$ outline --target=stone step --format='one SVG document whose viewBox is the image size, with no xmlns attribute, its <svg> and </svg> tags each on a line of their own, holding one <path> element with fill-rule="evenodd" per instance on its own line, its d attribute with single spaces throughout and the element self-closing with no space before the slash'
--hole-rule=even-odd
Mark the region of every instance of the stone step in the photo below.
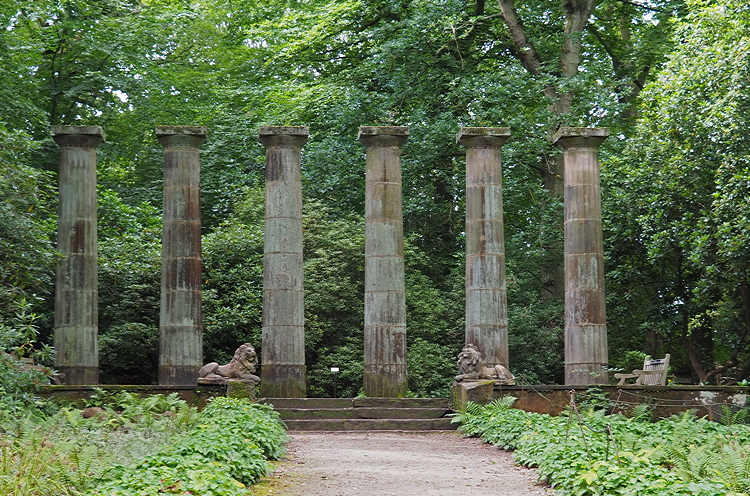
<svg viewBox="0 0 750 496">
<path fill-rule="evenodd" d="M 293 419 L 305 420 L 320 419 L 418 419 L 441 418 L 451 411 L 446 408 L 389 408 L 367 407 L 360 407 L 356 408 L 285 408 L 276 410 L 280 413 L 282 420 Z"/>
<path fill-rule="evenodd" d="M 284 421 L 290 431 L 380 431 L 384 430 L 393 431 L 420 431 L 453 430 L 457 428 L 459 424 L 451 424 L 451 418 L 440 418 L 438 419 L 326 419 L 304 420 L 288 420 Z"/>
<path fill-rule="evenodd" d="M 408 430 L 412 431 L 455 430 L 458 426 L 450 422 L 446 415 L 451 412 L 448 399 L 444 398 L 265 398 L 258 401 L 273 405 L 291 431 L 327 431 Z"/>
<path fill-rule="evenodd" d="M 262 398 L 257 401 L 263 403 L 272 404 L 278 410 L 286 408 L 355 408 L 366 407 L 377 408 L 382 407 L 405 408 L 450 408 L 450 400 L 446 398 Z"/>
</svg>

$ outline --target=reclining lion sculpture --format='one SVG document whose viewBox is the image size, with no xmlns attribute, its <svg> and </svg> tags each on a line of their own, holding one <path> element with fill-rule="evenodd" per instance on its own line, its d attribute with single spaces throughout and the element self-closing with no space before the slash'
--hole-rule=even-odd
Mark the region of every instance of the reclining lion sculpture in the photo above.
<svg viewBox="0 0 750 496">
<path fill-rule="evenodd" d="M 467 344 L 462 350 L 458 357 L 457 365 L 460 373 L 455 378 L 456 381 L 462 381 L 468 379 L 477 379 L 494 380 L 500 384 L 515 385 L 515 377 L 507 368 L 502 365 L 496 365 L 492 368 L 485 366 L 480 353 L 473 344 Z"/>
<path fill-rule="evenodd" d="M 238 348 L 229 364 L 224 365 L 220 365 L 216 362 L 212 362 L 205 365 L 201 368 L 198 374 L 198 384 L 224 384 L 227 382 L 235 381 L 244 382 L 254 386 L 260 384 L 260 378 L 252 373 L 256 372 L 257 359 L 257 355 L 253 346 L 248 343 L 244 343 Z"/>
</svg>

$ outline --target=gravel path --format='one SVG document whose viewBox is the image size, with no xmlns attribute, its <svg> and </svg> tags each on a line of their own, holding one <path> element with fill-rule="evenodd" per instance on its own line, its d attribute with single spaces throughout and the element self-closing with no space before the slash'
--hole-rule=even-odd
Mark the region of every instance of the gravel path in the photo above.
<svg viewBox="0 0 750 496">
<path fill-rule="evenodd" d="M 515 466 L 509 453 L 485 444 L 479 440 L 463 438 L 458 433 L 347 432 L 343 433 L 292 433 L 286 460 L 277 465 L 274 475 L 256 487 L 255 494 L 259 496 L 273 495 L 282 496 L 447 496 L 499 495 L 508 496 L 553 495 L 550 489 L 535 484 L 536 471 Z"/>
</svg>

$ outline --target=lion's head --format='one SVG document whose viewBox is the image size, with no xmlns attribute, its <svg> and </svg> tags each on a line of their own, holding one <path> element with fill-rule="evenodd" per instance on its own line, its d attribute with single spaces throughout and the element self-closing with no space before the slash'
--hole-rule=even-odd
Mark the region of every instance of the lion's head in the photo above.
<svg viewBox="0 0 750 496">
<path fill-rule="evenodd" d="M 256 371 L 257 355 L 254 347 L 248 343 L 244 343 L 236 350 L 232 361 L 240 365 L 251 373 Z"/>
<path fill-rule="evenodd" d="M 460 374 L 468 374 L 473 372 L 477 372 L 481 365 L 481 356 L 474 344 L 466 344 L 458 356 L 457 366 Z"/>
</svg>

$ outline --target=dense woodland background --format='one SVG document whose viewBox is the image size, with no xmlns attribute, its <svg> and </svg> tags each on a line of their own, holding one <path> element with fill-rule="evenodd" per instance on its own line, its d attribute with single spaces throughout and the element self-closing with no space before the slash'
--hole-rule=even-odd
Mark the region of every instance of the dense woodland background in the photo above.
<svg viewBox="0 0 750 496">
<path fill-rule="evenodd" d="M 445 393 L 464 334 L 464 150 L 454 142 L 459 126 L 510 126 L 514 135 L 503 148 L 511 370 L 525 382 L 560 382 L 563 368 L 562 209 L 559 153 L 547 139 L 558 124 L 611 127 L 611 136 L 601 149 L 610 358 L 612 367 L 633 368 L 644 356 L 672 353 L 673 374 L 680 381 L 733 384 L 750 374 L 750 228 L 750 7 L 745 0 L 294 0 L 0 0 L 0 289 L 0 331 L 35 321 L 41 342 L 52 342 L 58 146 L 50 139 L 50 124 L 96 124 L 106 129 L 107 142 L 99 147 L 99 234 L 100 360 L 105 383 L 154 383 L 158 349 L 162 152 L 153 132 L 156 125 L 206 125 L 211 136 L 202 149 L 202 200 L 204 235 L 204 343 L 206 360 L 226 361 L 240 342 L 261 342 L 264 151 L 256 136 L 259 125 L 308 125 L 312 136 L 303 151 L 308 396 L 332 395 L 331 366 L 339 366 L 338 393 L 356 396 L 361 386 L 363 350 L 364 150 L 356 139 L 359 125 L 403 125 L 412 128 L 403 157 L 410 390 L 419 396 Z"/>
</svg>

